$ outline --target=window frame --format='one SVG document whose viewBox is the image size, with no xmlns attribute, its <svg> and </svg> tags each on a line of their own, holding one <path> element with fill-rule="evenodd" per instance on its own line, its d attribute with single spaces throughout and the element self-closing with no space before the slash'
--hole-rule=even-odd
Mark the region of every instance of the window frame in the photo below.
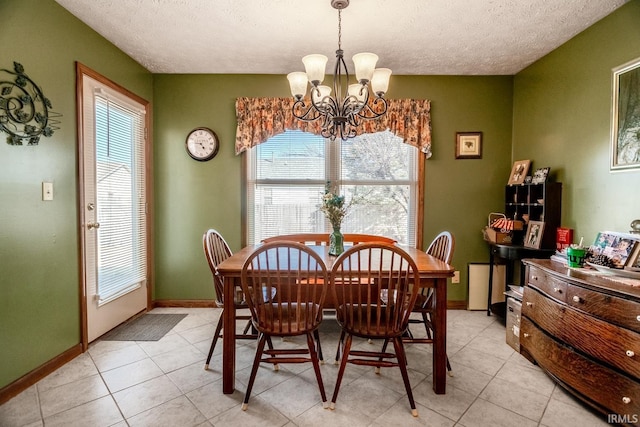
<svg viewBox="0 0 640 427">
<path fill-rule="evenodd" d="M 421 151 L 417 150 L 415 157 L 417 164 L 415 167 L 416 171 L 416 200 L 414 201 L 416 210 L 415 221 L 415 248 L 422 250 L 423 246 L 424 204 L 424 191 L 425 155 Z M 255 146 L 245 152 L 242 158 L 242 194 L 243 192 L 241 211 L 241 239 L 243 248 L 249 244 L 249 217 L 250 209 L 249 205 L 250 187 L 249 174 L 251 150 L 255 149 L 258 146 Z M 331 177 L 335 176 L 340 177 L 340 162 L 336 160 L 340 157 L 340 144 L 325 143 L 326 156 L 331 160 L 325 163 L 326 176 Z M 319 184 L 324 185 L 325 180 L 302 180 L 298 181 L 292 180 L 269 180 L 269 183 L 278 184 L 285 184 L 298 182 L 313 185 Z M 335 179 L 336 183 L 341 186 L 350 185 L 361 182 L 356 180 L 348 180 Z M 375 184 L 377 181 L 368 181 L 367 183 Z M 379 183 L 389 183 L 384 180 Z M 253 242 L 254 245 L 260 242 Z"/>
</svg>

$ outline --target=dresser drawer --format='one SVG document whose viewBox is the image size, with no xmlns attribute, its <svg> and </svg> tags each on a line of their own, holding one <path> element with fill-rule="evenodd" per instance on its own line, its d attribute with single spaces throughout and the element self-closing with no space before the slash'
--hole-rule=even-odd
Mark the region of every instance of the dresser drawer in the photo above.
<svg viewBox="0 0 640 427">
<path fill-rule="evenodd" d="M 539 329 L 527 318 L 523 317 L 521 327 L 521 347 L 532 356 L 543 369 L 582 395 L 602 405 L 608 412 L 612 411 L 618 414 L 640 414 L 640 385 L 628 377 L 589 359 L 556 341 Z"/>
<path fill-rule="evenodd" d="M 527 280 L 529 285 L 534 287 L 554 298 L 562 302 L 566 302 L 567 284 L 566 282 L 546 273 L 542 270 L 536 267 L 530 266 L 528 272 Z"/>
<path fill-rule="evenodd" d="M 546 332 L 576 349 L 632 375 L 640 379 L 640 334 L 621 328 L 557 302 L 530 288 L 525 288 L 524 294 L 523 315 L 531 320 Z"/>
<path fill-rule="evenodd" d="M 572 306 L 615 324 L 635 331 L 640 333 L 640 304 L 636 302 L 597 292 L 569 284 L 567 290 L 567 303 Z"/>
</svg>

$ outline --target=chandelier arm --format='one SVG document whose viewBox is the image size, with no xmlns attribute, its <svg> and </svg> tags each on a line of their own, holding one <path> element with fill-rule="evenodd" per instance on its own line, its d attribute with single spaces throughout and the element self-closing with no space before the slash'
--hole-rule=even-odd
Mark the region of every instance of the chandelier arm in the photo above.
<svg viewBox="0 0 640 427">
<path fill-rule="evenodd" d="M 388 107 L 387 102 L 384 98 L 380 97 L 376 97 L 372 103 L 368 103 L 364 105 L 362 109 L 357 114 L 358 117 L 369 120 L 378 118 L 386 114 Z M 382 107 L 376 107 L 375 110 L 372 108 L 372 104 L 374 107 L 379 104 Z"/>
<path fill-rule="evenodd" d="M 336 100 L 343 99 L 343 88 L 346 95 L 348 92 L 349 73 L 344 60 L 342 49 L 336 50 L 336 63 L 334 69 L 334 78 L 333 83 L 334 95 Z"/>
<path fill-rule="evenodd" d="M 303 100 L 297 100 L 292 107 L 292 113 L 294 117 L 302 121 L 309 122 L 313 122 L 323 116 L 313 104 L 307 107 Z M 302 113 L 298 113 L 298 111 L 302 111 Z"/>
</svg>

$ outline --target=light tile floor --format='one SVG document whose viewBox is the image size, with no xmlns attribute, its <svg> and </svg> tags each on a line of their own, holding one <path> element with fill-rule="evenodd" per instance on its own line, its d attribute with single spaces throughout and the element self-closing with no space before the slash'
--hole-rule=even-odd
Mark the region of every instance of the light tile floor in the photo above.
<svg viewBox="0 0 640 427">
<path fill-rule="evenodd" d="M 209 370 L 205 371 L 203 366 L 220 309 L 162 309 L 152 312 L 189 313 L 173 330 L 158 342 L 99 341 L 91 345 L 89 350 L 0 407 L 0 426 L 117 426 L 244 426 L 448 426 L 481 427 L 510 426 L 585 427 L 608 425 L 603 418 L 593 413 L 551 381 L 537 366 L 533 365 L 505 344 L 505 327 L 496 316 L 487 317 L 485 312 L 448 311 L 448 353 L 455 375 L 448 378 L 446 395 L 437 395 L 432 391 L 431 346 L 422 344 L 408 345 L 409 375 L 420 416 L 413 419 L 398 368 L 383 369 L 379 376 L 374 373 L 373 368 L 348 365 L 334 411 L 323 409 L 311 364 L 283 365 L 277 373 L 268 366 L 260 367 L 247 412 L 240 409 L 255 350 L 255 342 L 239 340 L 237 350 L 236 393 L 223 395 L 221 380 L 221 341 L 216 349 Z M 321 368 L 329 401 L 335 384 L 337 366 L 331 363 L 340 333 L 334 319 L 329 318 L 322 325 L 321 334 L 326 363 Z M 363 346 L 377 345 L 363 340 L 354 345 Z M 283 344 L 295 345 L 295 339 Z"/>
</svg>

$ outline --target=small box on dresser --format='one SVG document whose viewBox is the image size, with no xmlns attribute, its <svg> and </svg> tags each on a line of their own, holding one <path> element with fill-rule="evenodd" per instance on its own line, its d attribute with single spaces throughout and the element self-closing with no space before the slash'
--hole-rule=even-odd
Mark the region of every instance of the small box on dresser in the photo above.
<svg viewBox="0 0 640 427">
<path fill-rule="evenodd" d="M 640 288 L 573 269 L 551 260 L 525 259 L 526 283 L 523 298 L 520 340 L 522 354 L 536 363 L 556 381 L 571 393 L 609 417 L 614 416 L 630 425 L 635 425 L 640 414 Z"/>
</svg>

